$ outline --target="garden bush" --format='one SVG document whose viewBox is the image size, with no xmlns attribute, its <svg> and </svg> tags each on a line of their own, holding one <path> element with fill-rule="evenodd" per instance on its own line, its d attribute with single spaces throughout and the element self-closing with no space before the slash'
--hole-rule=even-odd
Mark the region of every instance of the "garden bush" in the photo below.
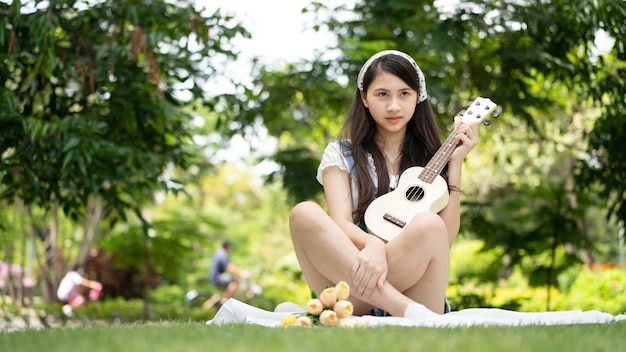
<svg viewBox="0 0 626 352">
<path fill-rule="evenodd" d="M 482 241 L 460 237 L 451 249 L 451 268 L 449 284 L 446 294 L 454 310 L 482 307 L 494 307 L 519 311 L 534 312 L 550 310 L 598 310 L 613 314 L 621 314 L 626 312 L 626 267 L 620 267 L 610 264 L 576 265 L 560 273 L 556 279 L 556 287 L 551 287 L 549 293 L 546 286 L 535 286 L 531 284 L 533 275 L 518 268 L 504 270 L 499 263 L 500 253 L 496 250 L 484 251 Z"/>
<path fill-rule="evenodd" d="M 580 266 L 580 271 L 573 283 L 566 293 L 561 309 L 577 309 L 590 310 L 595 309 L 614 314 L 622 314 L 626 313 L 626 269 L 617 267 L 609 264 L 604 265 Z"/>
</svg>

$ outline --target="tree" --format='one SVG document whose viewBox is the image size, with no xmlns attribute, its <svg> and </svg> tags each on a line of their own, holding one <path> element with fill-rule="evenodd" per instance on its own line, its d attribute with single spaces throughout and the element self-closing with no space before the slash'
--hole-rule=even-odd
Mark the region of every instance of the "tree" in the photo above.
<svg viewBox="0 0 626 352">
<path fill-rule="evenodd" d="M 337 45 L 331 49 L 340 54 L 335 60 L 322 59 L 322 55 L 272 71 L 261 70 L 255 87 L 245 92 L 257 102 L 251 106 L 238 106 L 240 122 L 243 126 L 261 121 L 280 142 L 274 158 L 281 164 L 286 186 L 295 201 L 317 196 L 321 190 L 313 176 L 328 136 L 336 135 L 354 88 L 353 80 L 361 65 L 371 54 L 384 49 L 400 49 L 412 55 L 425 72 L 431 102 L 443 125 L 448 126 L 452 118 L 474 95 L 488 96 L 504 108 L 503 118 L 498 123 L 500 132 L 505 136 L 500 147 L 506 152 L 508 134 L 523 130 L 531 146 L 540 148 L 541 156 L 553 161 L 565 156 L 566 163 L 555 162 L 551 167 L 563 168 L 563 183 L 559 187 L 551 178 L 548 189 L 556 195 L 560 189 L 566 192 L 567 203 L 556 203 L 568 210 L 567 222 L 576 217 L 577 231 L 559 233 L 559 243 L 577 244 L 591 249 L 582 213 L 597 186 L 607 198 L 612 195 L 609 212 L 620 216 L 624 210 L 624 189 L 622 133 L 624 129 L 624 25 L 626 18 L 626 2 L 614 0 L 592 1 L 561 0 L 553 1 L 518 1 L 486 0 L 464 1 L 448 13 L 439 12 L 433 1 L 387 1 L 361 0 L 353 6 L 328 7 L 322 2 L 313 2 L 306 10 L 315 12 L 320 20 L 313 28 L 326 27 L 337 36 Z M 608 54 L 596 52 L 594 41 L 602 30 L 615 40 Z M 502 152 L 498 164 L 485 160 L 484 166 L 495 173 L 524 154 L 506 156 Z M 599 108 L 602 115 L 589 130 L 570 131 L 579 115 L 586 120 L 596 118 Z M 534 178 L 544 179 L 547 169 L 528 167 Z M 520 182 L 516 188 L 530 196 L 534 185 Z M 563 136 L 575 136 L 581 144 L 557 140 Z M 486 194 L 491 194 L 489 182 L 477 186 Z M 543 221 L 555 231 L 560 231 L 554 221 Z M 576 169 L 580 175 L 583 183 L 573 183 Z M 541 149 L 549 141 L 554 141 L 555 149 Z M 553 241 L 546 238 L 542 248 L 551 248 Z M 589 145 L 584 139 L 585 131 L 591 131 Z M 578 170 L 571 160 L 580 160 Z M 526 167 L 537 161 L 528 158 Z"/>
<path fill-rule="evenodd" d="M 3 63 L 0 69 L 0 156 L 1 201 L 10 204 L 19 199 L 25 203 L 27 217 L 35 206 L 43 208 L 46 214 L 42 223 L 32 222 L 32 231 L 44 234 L 42 240 L 47 248 L 46 259 L 54 274 L 60 259 L 58 225 L 59 209 L 70 219 L 84 222 L 82 255 L 75 261 L 83 263 L 103 220 L 124 220 L 129 211 L 142 219 L 144 237 L 151 226 L 142 215 L 142 206 L 151 202 L 156 189 L 177 190 L 177 182 L 161 177 L 170 165 L 184 169 L 201 161 L 189 131 L 193 115 L 185 108 L 191 102 L 209 104 L 202 86 L 217 73 L 210 60 L 215 56 L 236 57 L 228 42 L 237 36 L 248 36 L 247 32 L 229 16 L 216 12 L 207 16 L 186 1 L 105 1 L 92 3 L 78 0 L 29 1 L 24 3 L 16 0 L 10 4 L 0 3 L 0 58 Z M 45 276 L 46 264 L 39 268 L 52 286 L 55 280 L 54 276 Z"/>
</svg>

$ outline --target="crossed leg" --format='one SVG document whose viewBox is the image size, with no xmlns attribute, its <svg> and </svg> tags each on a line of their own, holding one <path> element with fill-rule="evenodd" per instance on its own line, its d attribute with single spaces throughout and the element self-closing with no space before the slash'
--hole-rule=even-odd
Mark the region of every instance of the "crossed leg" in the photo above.
<svg viewBox="0 0 626 352">
<path fill-rule="evenodd" d="M 377 288 L 370 297 L 364 298 L 353 292 L 351 299 L 356 315 L 369 314 L 372 308 L 379 307 L 396 316 L 403 316 L 408 305 L 417 301 L 436 313 L 443 313 L 443 303 L 449 275 L 449 249 L 446 225 L 436 213 L 423 213 L 417 215 L 403 230 L 398 236 L 386 244 L 388 267 L 388 277 L 382 289 Z M 319 293 L 328 285 L 333 285 L 342 280 L 352 285 L 350 274 L 351 265 L 358 256 L 359 251 L 341 229 L 320 206 L 312 202 L 302 202 L 295 206 L 290 215 L 290 228 L 295 252 L 309 287 Z"/>
</svg>

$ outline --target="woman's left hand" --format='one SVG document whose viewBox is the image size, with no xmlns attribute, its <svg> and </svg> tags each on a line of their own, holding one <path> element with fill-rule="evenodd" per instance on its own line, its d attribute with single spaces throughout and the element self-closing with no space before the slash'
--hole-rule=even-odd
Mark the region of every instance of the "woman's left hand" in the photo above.
<svg viewBox="0 0 626 352">
<path fill-rule="evenodd" d="M 352 290 L 355 295 L 362 299 L 368 299 L 376 288 L 382 288 L 387 277 L 388 269 L 386 254 L 386 246 L 381 240 L 372 236 L 372 239 L 368 241 L 353 263 L 351 269 L 351 280 L 353 284 Z"/>
<path fill-rule="evenodd" d="M 458 116 L 455 119 L 455 124 L 457 129 L 457 133 L 454 139 L 457 144 L 456 148 L 453 152 L 450 158 L 451 161 L 457 160 L 458 161 L 462 161 L 473 148 L 478 144 L 479 140 L 478 128 L 478 124 L 475 123 L 471 124 L 463 124 Z"/>
</svg>

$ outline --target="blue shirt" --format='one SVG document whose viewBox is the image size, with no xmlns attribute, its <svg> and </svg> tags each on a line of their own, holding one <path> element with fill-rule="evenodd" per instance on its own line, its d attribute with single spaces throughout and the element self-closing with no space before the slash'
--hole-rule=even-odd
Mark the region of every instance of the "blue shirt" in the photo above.
<svg viewBox="0 0 626 352">
<path fill-rule="evenodd" d="M 212 259 L 209 275 L 209 280 L 211 283 L 215 283 L 218 277 L 225 272 L 227 267 L 230 262 L 228 252 L 223 249 L 218 249 L 215 253 Z"/>
</svg>

